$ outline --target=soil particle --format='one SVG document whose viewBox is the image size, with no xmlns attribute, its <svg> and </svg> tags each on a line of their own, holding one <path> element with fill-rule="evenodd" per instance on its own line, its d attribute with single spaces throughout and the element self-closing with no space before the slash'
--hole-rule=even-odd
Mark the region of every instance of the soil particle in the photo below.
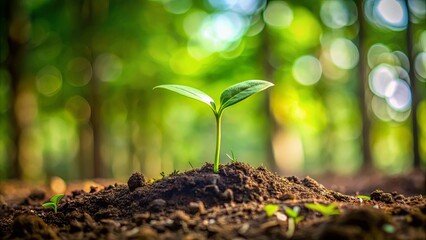
<svg viewBox="0 0 426 240">
<path fill-rule="evenodd" d="M 22 216 L 18 216 L 13 222 L 11 239 L 33 239 L 42 240 L 46 239 L 46 240 L 50 239 L 54 240 L 59 239 L 55 231 L 40 218 L 36 216 L 32 215 L 24 215 Z"/>
<path fill-rule="evenodd" d="M 359 209 L 351 210 L 346 213 L 340 217 L 336 218 L 336 221 L 327 223 L 321 230 L 319 233 L 319 240 L 334 239 L 358 239 L 362 240 L 373 239 L 379 240 L 382 239 L 384 240 L 389 238 L 388 234 L 382 229 L 386 224 L 390 224 L 390 221 L 388 217 L 380 211 L 373 208 L 368 208 L 364 209 Z"/>
<path fill-rule="evenodd" d="M 142 187 L 146 184 L 145 181 L 144 175 L 138 172 L 134 172 L 128 180 L 128 184 L 127 182 L 130 191 L 132 192 L 137 188 Z"/>
<path fill-rule="evenodd" d="M 5 196 L 0 208 L 0 236 L 5 239 L 171 239 L 288 239 L 288 223 L 284 208 L 298 206 L 304 219 L 296 225 L 294 239 L 425 239 L 426 219 L 426 201 L 422 195 L 407 197 L 396 192 L 388 193 L 378 190 L 371 192 L 371 200 L 360 201 L 357 197 L 330 190 L 311 178 L 281 177 L 262 167 L 255 169 L 246 164 L 237 162 L 227 165 L 221 165 L 218 173 L 213 173 L 213 164 L 206 164 L 200 168 L 181 173 L 177 173 L 152 182 L 146 181 L 141 173 L 132 174 L 126 185 L 116 184 L 86 192 L 81 190 L 76 190 L 64 197 L 59 204 L 58 213 L 41 206 L 46 197 L 42 192 L 27 195 L 23 200 Z M 326 217 L 304 207 L 306 203 L 336 204 L 341 212 L 338 216 Z M 273 216 L 267 217 L 264 210 L 265 204 L 276 204 L 280 208 Z"/>
<path fill-rule="evenodd" d="M 393 194 L 383 192 L 382 190 L 375 190 L 370 194 L 371 200 L 375 200 L 380 201 L 387 203 L 393 203 L 394 201 L 392 195 Z"/>
</svg>

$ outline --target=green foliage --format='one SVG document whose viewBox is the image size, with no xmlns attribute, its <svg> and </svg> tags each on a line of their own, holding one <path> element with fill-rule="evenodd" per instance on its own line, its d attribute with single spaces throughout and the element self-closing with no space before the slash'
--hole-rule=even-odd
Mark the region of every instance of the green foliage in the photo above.
<svg viewBox="0 0 426 240">
<path fill-rule="evenodd" d="M 174 170 L 173 172 L 168 175 L 167 175 L 163 172 L 164 171 L 160 172 L 160 174 L 162 178 L 163 179 L 167 177 L 177 176 L 175 175 L 179 174 L 179 170 Z"/>
<path fill-rule="evenodd" d="M 270 217 L 275 214 L 275 211 L 276 213 L 279 209 L 279 206 L 275 204 L 268 204 L 264 206 L 264 210 L 267 216 Z"/>
<path fill-rule="evenodd" d="M 319 203 L 307 203 L 309 204 L 305 204 L 305 207 L 314 211 L 316 211 L 320 213 L 324 216 L 326 216 L 339 215 L 340 213 L 339 209 L 337 207 L 334 203 L 328 205 L 324 205 Z"/>
<path fill-rule="evenodd" d="M 371 200 L 371 197 L 366 195 L 357 195 L 357 198 L 365 200 Z"/>
<path fill-rule="evenodd" d="M 65 194 L 58 194 L 56 195 L 51 198 L 50 197 L 50 202 L 48 202 L 41 205 L 44 207 L 49 207 L 53 209 L 55 213 L 57 213 L 57 209 L 59 201 L 61 200 L 64 195 Z"/>
<path fill-rule="evenodd" d="M 185 96 L 202 102 L 208 105 L 212 110 L 216 119 L 217 131 L 216 142 L 216 146 L 214 167 L 214 171 L 216 174 L 219 170 L 220 147 L 221 143 L 221 119 L 224 109 L 237 103 L 251 96 L 256 93 L 264 90 L 268 88 L 273 86 L 273 84 L 269 82 L 261 80 L 248 80 L 231 86 L 223 91 L 220 98 L 220 106 L 218 109 L 213 99 L 209 96 L 203 92 L 197 89 L 191 87 L 180 85 L 161 85 L 154 87 L 154 89 L 161 88 L 169 90 L 180 94 Z"/>
<path fill-rule="evenodd" d="M 299 206 L 294 206 L 296 207 L 290 208 L 286 207 L 285 210 L 286 215 L 291 219 L 295 219 L 294 220 L 296 224 L 303 220 L 304 218 L 303 216 L 299 216 L 300 208 Z"/>
<path fill-rule="evenodd" d="M 231 151 L 231 155 L 227 154 L 226 155 L 232 162 L 236 162 L 237 160 L 237 159 L 234 155 L 233 151 Z"/>
<path fill-rule="evenodd" d="M 304 217 L 303 216 L 299 216 L 300 208 L 299 206 L 294 206 L 296 207 L 290 208 L 286 207 L 285 210 L 286 215 L 289 217 L 288 222 L 288 229 L 286 233 L 286 236 L 290 238 L 294 235 L 295 227 L 295 225 L 304 219 Z"/>
</svg>

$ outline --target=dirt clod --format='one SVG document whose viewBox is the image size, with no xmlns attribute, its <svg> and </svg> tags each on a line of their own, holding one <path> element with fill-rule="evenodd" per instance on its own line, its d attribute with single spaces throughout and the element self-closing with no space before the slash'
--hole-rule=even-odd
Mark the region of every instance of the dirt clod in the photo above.
<svg viewBox="0 0 426 240">
<path fill-rule="evenodd" d="M 141 187 L 145 185 L 145 180 L 144 175 L 138 172 L 134 172 L 128 180 L 128 184 L 127 182 L 130 191 L 132 192 L 137 188 Z"/>
</svg>

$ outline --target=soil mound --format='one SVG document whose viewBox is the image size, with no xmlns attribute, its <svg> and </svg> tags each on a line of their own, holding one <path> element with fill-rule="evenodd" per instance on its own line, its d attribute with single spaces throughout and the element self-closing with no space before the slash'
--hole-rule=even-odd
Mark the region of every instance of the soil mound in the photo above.
<svg viewBox="0 0 426 240">
<path fill-rule="evenodd" d="M 126 184 L 114 184 L 99 190 L 93 187 L 89 193 L 78 189 L 62 199 L 56 214 L 50 209 L 40 206 L 47 200 L 44 192 L 34 191 L 27 198 L 13 201 L 0 201 L 0 235 L 7 239 L 174 239 L 233 239 L 237 238 L 248 239 L 329 239 L 333 236 L 337 236 L 341 239 L 366 239 L 358 236 L 369 236 L 375 239 L 396 239 L 407 234 L 411 237 L 406 239 L 424 239 L 426 223 L 426 201 L 422 196 L 406 197 L 397 193 L 388 193 L 378 190 L 371 192 L 371 200 L 361 200 L 356 197 L 329 190 L 311 178 L 281 177 L 261 167 L 255 169 L 245 163 L 236 162 L 221 166 L 219 173 L 213 173 L 213 164 L 205 164 L 202 168 L 180 173 L 174 173 L 161 179 L 149 182 L 139 173 L 132 174 Z M 273 203 L 279 207 L 278 212 L 285 213 L 286 208 L 298 207 L 304 220 L 297 225 L 298 231 L 290 236 L 287 231 L 289 222 L 277 216 L 267 217 L 264 210 L 265 205 Z M 305 207 L 305 203 L 335 204 L 343 214 L 333 217 L 325 217 Z M 363 220 L 366 215 L 370 216 L 368 221 Z M 383 227 L 390 225 L 389 229 L 385 231 Z"/>
</svg>

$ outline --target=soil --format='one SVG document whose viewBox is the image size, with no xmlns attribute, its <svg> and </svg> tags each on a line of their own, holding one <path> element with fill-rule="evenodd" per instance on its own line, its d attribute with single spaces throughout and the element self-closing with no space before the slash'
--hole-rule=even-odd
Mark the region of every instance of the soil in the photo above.
<svg viewBox="0 0 426 240">
<path fill-rule="evenodd" d="M 131 174 L 127 184 L 112 184 L 103 188 L 92 187 L 90 191 L 74 190 L 60 201 L 57 212 L 40 205 L 52 197 L 44 191 L 34 190 L 23 197 L 6 192 L 0 191 L 0 239 L 204 239 L 366 239 L 426 239 L 426 199 L 423 195 L 405 196 L 396 192 L 387 193 L 381 190 L 375 190 L 370 193 L 371 200 L 360 200 L 356 195 L 348 195 L 328 189 L 310 177 L 281 177 L 262 167 L 254 168 L 239 161 L 225 165 L 221 165 L 219 173 L 213 173 L 213 165 L 205 164 L 202 168 L 169 175 L 160 180 L 148 181 L 139 173 Z M 324 216 L 305 207 L 307 203 L 335 204 L 341 214 L 330 216 Z M 289 231 L 290 222 L 286 216 L 286 208 L 293 208 L 297 206 L 300 210 L 299 215 L 305 218 L 296 224 L 294 234 Z M 274 204 L 280 207 L 272 216 L 267 216 L 264 208 L 268 204 Z"/>
</svg>

